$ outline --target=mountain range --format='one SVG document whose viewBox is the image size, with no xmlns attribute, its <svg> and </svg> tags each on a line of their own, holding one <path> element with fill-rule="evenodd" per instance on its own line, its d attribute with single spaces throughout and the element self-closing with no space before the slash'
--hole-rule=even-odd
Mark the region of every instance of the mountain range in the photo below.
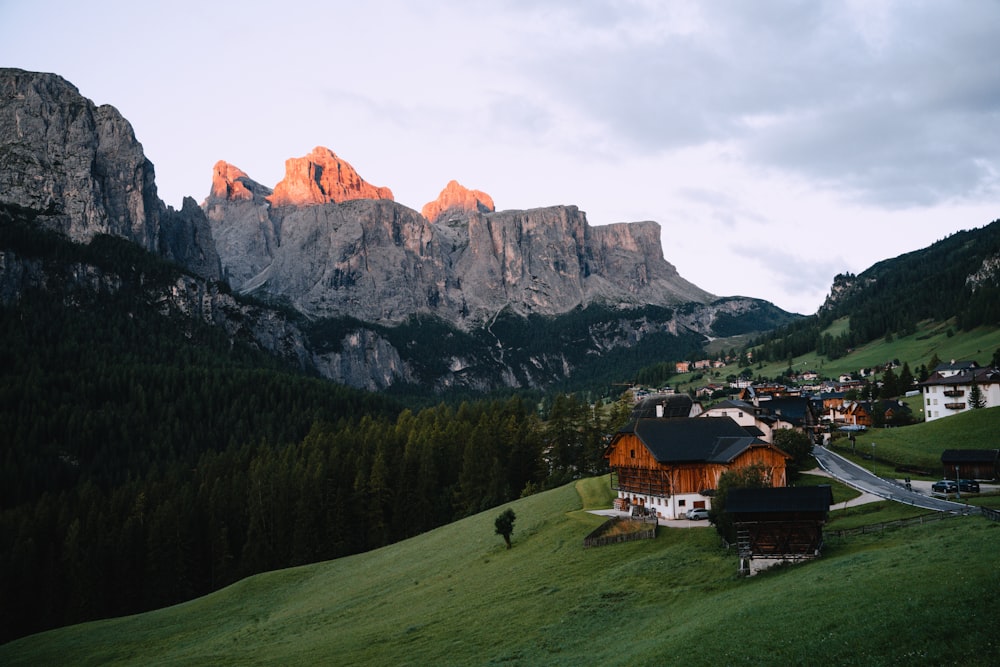
<svg viewBox="0 0 1000 667">
<path fill-rule="evenodd" d="M 451 182 L 419 212 L 393 201 L 391 189 L 369 184 L 349 164 L 325 147 L 286 161 L 286 176 L 272 188 L 258 183 L 236 166 L 220 161 L 213 168 L 210 194 L 200 205 L 188 196 L 178 212 L 157 197 L 154 168 L 126 119 L 111 105 L 96 106 L 70 83 L 56 75 L 4 68 L 0 73 L 0 206 L 5 216 L 86 244 L 101 235 L 117 236 L 175 264 L 183 271 L 167 291 L 147 297 L 240 336 L 306 370 L 351 386 L 376 390 L 410 384 L 439 391 L 453 387 L 477 390 L 551 386 L 578 374 L 598 357 L 613 366 L 645 344 L 680 359 L 709 337 L 766 330 L 797 318 L 760 299 L 715 296 L 684 279 L 663 256 L 659 224 L 649 221 L 592 226 L 576 205 L 497 211 L 490 195 Z M 0 276 L 0 291 L 6 304 L 16 303 L 26 288 L 53 284 L 43 267 L 8 249 Z M 76 274 L 92 280 L 99 269 L 83 266 Z M 97 281 L 112 286 L 121 276 L 101 275 Z"/>
</svg>

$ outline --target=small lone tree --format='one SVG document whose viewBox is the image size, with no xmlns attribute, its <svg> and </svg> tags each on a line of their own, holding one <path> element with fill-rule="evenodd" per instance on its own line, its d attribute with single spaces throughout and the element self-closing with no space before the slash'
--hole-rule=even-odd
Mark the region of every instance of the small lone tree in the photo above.
<svg viewBox="0 0 1000 667">
<path fill-rule="evenodd" d="M 516 516 L 513 510 L 508 508 L 495 519 L 495 533 L 502 536 L 506 544 L 507 549 L 511 549 L 511 536 Z"/>
<path fill-rule="evenodd" d="M 773 444 L 780 449 L 794 458 L 786 467 L 786 474 L 789 481 L 796 479 L 799 473 L 815 465 L 812 459 L 812 443 L 808 435 L 794 429 L 782 429 L 774 432 L 773 437 Z"/>
<path fill-rule="evenodd" d="M 729 490 L 736 488 L 771 488 L 771 478 L 765 465 L 761 463 L 755 463 L 745 467 L 728 470 L 720 476 L 709 514 L 709 519 L 715 526 L 718 534 L 730 543 L 736 542 L 736 529 L 732 518 L 725 510 Z"/>
</svg>

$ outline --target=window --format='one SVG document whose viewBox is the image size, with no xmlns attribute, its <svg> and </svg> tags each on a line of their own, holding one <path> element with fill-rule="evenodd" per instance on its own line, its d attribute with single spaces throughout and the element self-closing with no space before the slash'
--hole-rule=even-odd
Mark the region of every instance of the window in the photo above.
<svg viewBox="0 0 1000 667">
<path fill-rule="evenodd" d="M 630 456 L 633 460 L 635 457 L 635 449 L 631 449 L 630 452 Z"/>
<path fill-rule="evenodd" d="M 678 501 L 678 505 L 679 507 L 683 507 L 686 506 L 686 500 L 682 499 Z"/>
</svg>

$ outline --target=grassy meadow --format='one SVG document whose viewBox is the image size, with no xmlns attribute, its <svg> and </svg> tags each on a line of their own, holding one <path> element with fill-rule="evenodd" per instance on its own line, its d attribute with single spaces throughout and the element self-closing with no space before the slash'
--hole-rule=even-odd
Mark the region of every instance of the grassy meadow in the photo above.
<svg viewBox="0 0 1000 667">
<path fill-rule="evenodd" d="M 749 579 L 736 577 L 737 556 L 721 547 L 713 528 L 660 528 L 657 539 L 584 549 L 581 540 L 604 519 L 585 510 L 611 505 L 608 477 L 584 480 L 507 504 L 518 514 L 510 551 L 492 529 L 500 507 L 368 554 L 254 576 L 206 597 L 155 612 L 58 629 L 0 646 L 0 665 L 493 665 L 808 665 L 893 665 L 909 662 L 940 665 L 995 662 L 1000 644 L 995 628 L 1000 616 L 1000 525 L 979 517 L 963 517 L 872 535 L 830 540 L 821 560 L 777 569 Z"/>
<path fill-rule="evenodd" d="M 906 465 L 929 469 L 932 473 L 926 479 L 937 479 L 942 475 L 941 454 L 945 449 L 988 449 L 1000 447 L 1000 407 L 973 410 L 934 421 L 897 428 L 867 430 L 856 435 L 856 456 L 847 438 L 836 440 L 832 449 L 870 468 L 872 462 L 862 459 L 862 455 L 870 456 L 874 450 L 876 465 L 887 466 L 880 474 L 889 474 L 896 466 Z"/>
</svg>

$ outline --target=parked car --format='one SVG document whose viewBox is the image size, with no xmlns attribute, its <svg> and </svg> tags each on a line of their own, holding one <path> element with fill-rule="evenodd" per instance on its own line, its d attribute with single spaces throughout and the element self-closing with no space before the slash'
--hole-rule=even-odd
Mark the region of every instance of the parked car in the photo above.
<svg viewBox="0 0 1000 667">
<path fill-rule="evenodd" d="M 695 508 L 687 511 L 686 515 L 687 519 L 692 520 L 704 520 L 708 519 L 709 515 L 709 510 L 702 508 Z"/>
<path fill-rule="evenodd" d="M 932 486 L 932 491 L 942 493 L 954 493 L 958 491 L 958 484 L 952 480 L 942 480 L 934 483 Z"/>
<path fill-rule="evenodd" d="M 959 490 L 962 492 L 979 493 L 980 491 L 980 486 L 978 482 L 974 480 L 964 479 L 960 479 L 958 483 Z"/>
</svg>

